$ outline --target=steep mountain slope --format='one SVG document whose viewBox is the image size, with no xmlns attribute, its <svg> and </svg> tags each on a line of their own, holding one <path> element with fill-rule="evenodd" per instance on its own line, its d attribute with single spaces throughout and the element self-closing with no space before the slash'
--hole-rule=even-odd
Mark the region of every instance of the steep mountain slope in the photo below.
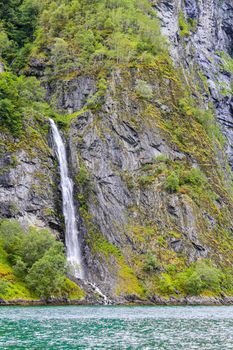
<svg viewBox="0 0 233 350">
<path fill-rule="evenodd" d="M 2 169 L 0 179 L 1 217 L 19 219 L 23 224 L 48 227 L 62 238 L 64 234 L 58 166 L 53 149 L 48 117 L 54 118 L 66 139 L 70 170 L 75 186 L 75 200 L 78 224 L 82 243 L 82 254 L 88 280 L 94 282 L 113 300 L 132 300 L 141 299 L 157 301 L 159 296 L 182 298 L 188 295 L 217 296 L 232 295 L 233 288 L 232 269 L 233 254 L 232 225 L 232 109 L 232 32 L 233 8 L 229 1 L 205 0 L 139 1 L 81 1 L 42 1 L 40 5 L 29 2 L 24 2 L 36 16 L 34 38 L 25 44 L 24 38 L 13 66 L 15 72 L 29 76 L 36 76 L 46 91 L 46 100 L 50 107 L 38 97 L 27 113 L 21 108 L 23 133 L 16 133 L 5 120 L 2 125 Z M 2 53 L 6 68 L 11 61 L 13 53 L 9 50 Z"/>
</svg>

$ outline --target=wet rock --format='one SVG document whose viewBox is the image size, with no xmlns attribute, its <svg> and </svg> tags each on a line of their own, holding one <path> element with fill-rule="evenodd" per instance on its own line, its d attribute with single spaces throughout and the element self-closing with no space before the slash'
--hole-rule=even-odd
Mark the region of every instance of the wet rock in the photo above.
<svg viewBox="0 0 233 350">
<path fill-rule="evenodd" d="M 1 172 L 0 175 L 0 217 L 17 218 L 25 226 L 34 225 L 40 227 L 50 226 L 53 228 L 61 229 L 61 222 L 56 216 L 60 196 L 59 192 L 54 191 L 54 183 L 58 182 L 57 173 L 57 165 L 55 169 L 52 158 L 42 159 L 39 153 L 32 158 L 24 149 L 11 153 L 2 153 L 0 157 Z"/>
</svg>

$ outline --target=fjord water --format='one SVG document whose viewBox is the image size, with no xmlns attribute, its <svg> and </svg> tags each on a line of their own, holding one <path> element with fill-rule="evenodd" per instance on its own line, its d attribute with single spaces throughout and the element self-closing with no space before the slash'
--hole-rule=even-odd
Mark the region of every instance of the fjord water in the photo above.
<svg viewBox="0 0 233 350">
<path fill-rule="evenodd" d="M 132 349 L 155 350 L 159 349 L 172 350 L 233 350 L 233 307 L 229 306 L 215 307 L 149 307 L 77 306 L 52 307 L 4 307 L 0 308 L 0 350 L 17 349 L 44 349 L 48 350 L 63 349 L 109 349 L 113 350 Z"/>
<path fill-rule="evenodd" d="M 53 137 L 55 145 L 55 149 L 59 164 L 62 194 L 63 208 L 63 212 L 65 220 L 65 238 L 67 258 L 69 264 L 71 269 L 71 272 L 75 277 L 83 279 L 84 275 L 81 256 L 80 245 L 76 220 L 75 215 L 75 209 L 73 199 L 73 183 L 68 173 L 68 166 L 65 146 L 61 136 L 57 127 L 55 123 L 52 119 L 49 119 L 51 125 Z"/>
</svg>

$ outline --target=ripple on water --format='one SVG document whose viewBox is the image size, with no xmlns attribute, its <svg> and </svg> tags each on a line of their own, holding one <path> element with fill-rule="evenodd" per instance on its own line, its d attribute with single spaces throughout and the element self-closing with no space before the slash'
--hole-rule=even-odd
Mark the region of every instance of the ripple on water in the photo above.
<svg viewBox="0 0 233 350">
<path fill-rule="evenodd" d="M 63 349 L 109 349 L 113 350 L 126 349 L 139 349 L 148 350 L 152 349 L 179 350 L 183 349 L 194 350 L 233 350 L 233 307 L 115 307 L 111 306 L 105 307 L 86 307 L 75 306 L 71 307 L 30 307 L 26 308 L 18 307 L 0 308 L 0 350 L 11 349 L 17 350 L 24 349 L 48 350 Z"/>
</svg>

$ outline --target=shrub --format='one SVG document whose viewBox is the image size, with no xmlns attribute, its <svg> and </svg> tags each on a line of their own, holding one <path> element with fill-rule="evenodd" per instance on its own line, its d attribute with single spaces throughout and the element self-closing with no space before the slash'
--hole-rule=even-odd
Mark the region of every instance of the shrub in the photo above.
<svg viewBox="0 0 233 350">
<path fill-rule="evenodd" d="M 207 182 L 207 180 L 205 176 L 199 168 L 193 168 L 184 175 L 182 181 L 183 179 L 184 183 L 188 183 L 190 184 L 202 186 L 206 184 Z"/>
<path fill-rule="evenodd" d="M 177 288 L 189 295 L 198 295 L 202 292 L 203 288 L 203 283 L 201 279 L 201 278 L 197 272 L 192 270 L 193 269 L 190 269 L 186 271 L 186 272 L 178 274 L 176 284 Z"/>
<path fill-rule="evenodd" d="M 139 177 L 139 182 L 141 186 L 145 187 L 152 183 L 153 183 L 154 179 L 155 181 L 155 176 L 151 175 L 143 175 Z"/>
<path fill-rule="evenodd" d="M 31 291 L 41 297 L 46 298 L 53 295 L 60 295 L 63 289 L 64 284 L 65 266 L 66 259 L 64 253 L 64 248 L 62 243 L 57 241 L 54 236 L 53 237 L 49 231 L 31 228 L 25 233 L 22 229 L 17 221 L 3 220 L 0 224 L 0 237 L 3 247 L 8 254 L 8 258 L 13 265 L 13 269 L 16 276 L 22 280 L 24 280 Z"/>
<path fill-rule="evenodd" d="M 160 265 L 158 261 L 154 255 L 152 254 L 148 254 L 145 259 L 143 267 L 143 270 L 146 272 L 156 272 L 160 267 Z"/>
<path fill-rule="evenodd" d="M 222 61 L 221 68 L 226 71 L 232 74 L 233 74 L 233 59 L 230 55 L 225 52 L 221 51 L 223 52 L 216 52 L 216 54 L 218 54 L 222 59 Z"/>
<path fill-rule="evenodd" d="M 185 271 L 177 275 L 176 285 L 178 289 L 183 290 L 186 294 L 191 295 L 198 295 L 204 291 L 204 290 L 208 290 L 217 293 L 221 291 L 220 287 L 222 278 L 222 274 L 220 270 L 214 266 L 213 266 L 211 262 L 207 260 L 199 260 Z"/>
<path fill-rule="evenodd" d="M 25 263 L 25 262 L 22 261 L 21 258 L 17 258 L 16 262 L 14 266 L 14 271 L 15 275 L 21 279 L 24 279 L 27 273 L 27 267 Z"/>
<path fill-rule="evenodd" d="M 39 230 L 32 228 L 30 228 L 28 233 L 23 235 L 21 242 L 17 250 L 17 254 L 22 260 L 26 265 L 27 269 L 31 268 L 33 264 L 43 256 L 50 248 L 59 244 L 51 234 L 49 231 L 45 230 Z"/>
<path fill-rule="evenodd" d="M 169 192 L 175 192 L 179 190 L 179 178 L 175 171 L 174 171 L 169 175 L 168 176 L 165 183 L 165 189 Z"/>
<path fill-rule="evenodd" d="M 153 91 L 151 86 L 149 84 L 142 80 L 137 80 L 136 85 L 136 91 L 137 95 L 145 99 L 151 99 L 153 95 Z"/>
<path fill-rule="evenodd" d="M 47 251 L 42 258 L 35 262 L 29 271 L 26 279 L 27 284 L 31 290 L 41 297 L 47 299 L 52 296 L 57 296 L 61 295 L 65 285 L 65 264 L 66 260 L 63 252 L 63 248 L 62 244 L 58 244 Z"/>
<path fill-rule="evenodd" d="M 0 237 L 3 242 L 3 247 L 8 254 L 8 257 L 11 262 L 16 265 L 17 271 L 23 263 L 26 269 L 31 268 L 34 263 L 42 257 L 49 248 L 53 246 L 58 244 L 55 239 L 48 230 L 39 230 L 34 228 L 30 228 L 26 235 L 18 222 L 13 220 L 4 220 L 0 225 Z"/>
<path fill-rule="evenodd" d="M 171 161 L 167 155 L 165 154 L 161 154 L 159 155 L 154 157 L 153 160 L 154 163 L 164 163 L 168 164 L 172 162 Z"/>
<path fill-rule="evenodd" d="M 195 270 L 200 277 L 203 283 L 203 288 L 206 289 L 210 290 L 217 293 L 221 291 L 220 285 L 222 277 L 222 274 L 220 270 L 214 266 L 209 262 L 207 261 L 201 260 L 196 263 L 196 265 Z"/>
<path fill-rule="evenodd" d="M 186 21 L 186 20 L 182 11 L 180 11 L 179 14 L 178 19 L 179 23 L 180 31 L 181 36 L 189 36 L 190 34 L 189 30 L 189 26 L 187 22 Z"/>
<path fill-rule="evenodd" d="M 17 251 L 18 247 L 21 243 L 21 237 L 22 239 L 24 233 L 21 227 L 17 221 L 15 220 L 4 220 L 0 221 L 0 239 L 2 243 L 4 249 L 8 254 L 10 260 L 13 261 L 14 259 L 15 254 L 17 254 Z"/>
<path fill-rule="evenodd" d="M 3 52 L 9 48 L 11 44 L 6 33 L 3 31 L 1 31 L 1 25 L 0 27 L 0 57 L 2 56 Z"/>
<path fill-rule="evenodd" d="M 164 295 L 168 294 L 172 294 L 174 291 L 175 290 L 174 283 L 171 276 L 169 274 L 165 273 L 163 273 L 160 280 L 159 287 L 160 292 Z"/>
<path fill-rule="evenodd" d="M 84 164 L 81 164 L 79 168 L 78 175 L 77 173 L 76 179 L 76 183 L 82 187 L 87 186 L 90 182 L 90 175 L 87 169 Z"/>
</svg>

